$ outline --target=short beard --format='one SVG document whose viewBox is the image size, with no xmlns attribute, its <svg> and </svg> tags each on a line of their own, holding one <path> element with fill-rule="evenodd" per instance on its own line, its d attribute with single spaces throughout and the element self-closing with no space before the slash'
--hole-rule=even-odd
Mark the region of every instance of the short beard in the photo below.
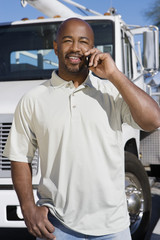
<svg viewBox="0 0 160 240">
<path fill-rule="evenodd" d="M 77 66 L 72 66 L 74 67 L 70 66 L 69 66 L 65 64 L 65 67 L 68 72 L 77 74 L 82 72 L 86 70 L 86 66 L 85 65 Z"/>
</svg>

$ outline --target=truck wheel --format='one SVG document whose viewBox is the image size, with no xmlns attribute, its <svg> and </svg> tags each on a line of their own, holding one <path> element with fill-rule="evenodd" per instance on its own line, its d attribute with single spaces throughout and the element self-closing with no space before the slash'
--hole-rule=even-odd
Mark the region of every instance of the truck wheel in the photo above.
<svg viewBox="0 0 160 240">
<path fill-rule="evenodd" d="M 150 221 L 151 211 L 151 196 L 150 187 L 147 174 L 142 164 L 135 155 L 129 152 L 125 152 L 125 189 L 127 200 L 128 210 L 130 217 L 130 227 L 132 238 L 132 240 L 144 240 L 148 227 Z"/>
</svg>

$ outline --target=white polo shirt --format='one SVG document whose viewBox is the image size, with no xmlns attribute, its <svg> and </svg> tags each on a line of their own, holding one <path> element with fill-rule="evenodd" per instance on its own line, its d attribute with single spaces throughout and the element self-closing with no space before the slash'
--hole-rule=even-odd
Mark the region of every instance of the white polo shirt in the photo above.
<svg viewBox="0 0 160 240">
<path fill-rule="evenodd" d="M 134 127 L 138 128 L 137 124 L 133 120 L 128 107 L 119 94 L 115 87 L 108 81 L 101 80 L 90 74 L 83 84 L 76 89 L 72 81 L 67 82 L 58 77 L 54 71 L 50 80 L 32 90 L 23 97 L 17 107 L 11 131 L 3 154 L 13 161 L 27 162 L 31 162 L 37 147 L 39 149 L 41 169 L 41 179 L 38 190 L 40 198 L 39 203 L 49 206 L 52 213 L 66 226 L 78 232 L 90 235 L 102 235 L 119 232 L 129 226 L 129 220 L 125 192 L 124 155 L 122 140 L 122 124 L 125 122 Z"/>
</svg>

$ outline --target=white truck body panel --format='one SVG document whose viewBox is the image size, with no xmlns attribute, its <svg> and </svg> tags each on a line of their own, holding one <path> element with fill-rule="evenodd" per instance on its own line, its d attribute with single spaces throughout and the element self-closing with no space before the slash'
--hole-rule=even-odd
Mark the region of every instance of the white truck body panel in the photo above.
<svg viewBox="0 0 160 240">
<path fill-rule="evenodd" d="M 13 114 L 18 103 L 21 97 L 27 92 L 38 85 L 42 84 L 45 80 L 36 80 L 34 81 L 21 81 L 5 82 L 1 82 L 0 85 L 2 90 L 3 88 L 3 92 L 1 92 L 0 97 L 0 113 L 7 114 Z"/>
<path fill-rule="evenodd" d="M 128 76 L 133 82 L 146 91 L 146 85 L 144 81 L 144 69 L 141 63 L 138 63 L 138 57 L 135 55 L 133 34 L 138 33 L 144 33 L 140 29 L 135 27 L 131 32 L 128 25 L 122 20 L 120 15 L 110 15 L 104 16 L 95 12 L 96 16 L 82 17 L 85 20 L 97 23 L 101 21 L 104 23 L 108 20 L 113 23 L 113 36 L 112 43 L 96 44 L 104 50 L 108 48 L 112 53 L 118 68 Z M 4 148 L 4 144 L 6 140 L 11 124 L 14 112 L 18 102 L 25 93 L 31 89 L 47 80 L 47 78 L 43 78 L 42 80 L 28 79 L 24 80 L 18 79 L 0 81 L 0 135 L 2 142 L 0 146 L 1 154 Z M 0 227 L 24 227 L 24 223 L 21 219 L 21 213 L 19 209 L 19 203 L 12 184 L 10 173 L 10 167 L 7 159 L 0 158 L 2 167 L 0 169 L 0 197 L 1 201 L 0 214 Z M 42 25 L 53 23 L 51 24 L 53 25 L 62 21 L 66 18 L 71 17 L 80 16 L 56 0 L 22 0 L 23 4 L 28 3 L 50 17 L 57 15 L 60 15 L 64 18 L 52 18 L 41 20 L 37 20 L 17 21 L 10 23 L 11 27 L 23 27 L 24 31 L 27 26 L 39 26 L 42 22 Z M 123 141 L 125 147 L 130 139 L 136 143 L 136 150 L 139 155 L 140 137 L 140 132 L 124 124 L 123 129 L 125 134 Z M 10 206 L 16 206 L 16 213 L 19 220 L 7 220 L 7 208 Z M 33 178 L 33 186 L 38 185 L 40 177 L 40 169 L 38 163 L 36 167 L 36 172 Z M 34 188 L 34 196 L 37 201 L 36 191 Z M 25 49 L 15 49 L 14 52 L 20 51 Z M 33 70 L 33 66 L 28 64 L 31 69 L 27 71 Z M 6 170 L 6 174 L 2 175 L 4 170 Z M 20 66 L 15 63 L 10 65 Z M 0 27 L 6 27 L 3 23 Z M 142 30 L 147 31 L 147 27 Z M 38 66 L 34 66 L 38 71 Z M 42 51 L 43 49 L 39 48 L 38 50 Z M 12 57 L 10 57 L 10 61 L 12 61 Z M 38 157 L 34 160 L 37 161 Z M 38 59 L 38 53 L 37 55 L 37 61 Z M 139 69 L 137 69 L 139 65 Z"/>
</svg>

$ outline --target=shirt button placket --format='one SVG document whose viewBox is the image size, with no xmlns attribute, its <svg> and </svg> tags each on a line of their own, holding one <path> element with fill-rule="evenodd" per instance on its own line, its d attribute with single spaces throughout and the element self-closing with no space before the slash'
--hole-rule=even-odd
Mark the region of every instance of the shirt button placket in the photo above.
<svg viewBox="0 0 160 240">
<path fill-rule="evenodd" d="M 71 96 L 71 109 L 72 117 L 73 119 L 78 117 L 77 108 L 76 100 L 75 93 L 72 93 Z"/>
<path fill-rule="evenodd" d="M 76 108 L 75 97 L 74 93 L 72 93 L 71 96 L 72 102 L 71 100 L 72 108 L 75 109 Z"/>
</svg>

